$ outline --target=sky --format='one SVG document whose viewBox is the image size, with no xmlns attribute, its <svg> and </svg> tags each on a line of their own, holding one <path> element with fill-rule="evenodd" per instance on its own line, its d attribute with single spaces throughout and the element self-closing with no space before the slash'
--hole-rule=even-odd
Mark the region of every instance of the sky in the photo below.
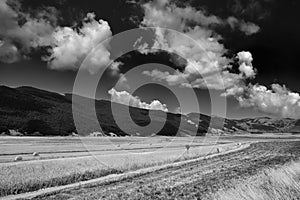
<svg viewBox="0 0 300 200">
<path fill-rule="evenodd" d="M 57 0 L 0 0 L 0 84 L 12 87 L 30 86 L 61 93 L 77 92 L 81 95 L 105 99 L 142 108 L 184 113 L 199 112 L 206 114 L 224 116 L 231 118 L 241 118 L 263 116 L 278 118 L 300 118 L 299 74 L 298 57 L 299 59 L 300 29 L 298 25 L 300 2 L 296 0 L 180 0 L 155 0 L 151 1 L 121 0 L 101 1 Z M 133 50 L 129 52 L 125 51 L 127 47 Z M 130 32 L 133 28 L 138 31 Z M 77 82 L 80 76 L 82 80 Z"/>
</svg>

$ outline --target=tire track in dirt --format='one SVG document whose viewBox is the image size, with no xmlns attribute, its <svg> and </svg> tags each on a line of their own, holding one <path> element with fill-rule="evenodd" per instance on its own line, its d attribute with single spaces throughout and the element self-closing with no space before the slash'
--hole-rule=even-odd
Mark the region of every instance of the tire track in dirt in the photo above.
<svg viewBox="0 0 300 200">
<path fill-rule="evenodd" d="M 139 176 L 114 183 L 105 185 L 98 185 L 97 187 L 76 189 L 62 192 L 50 196 L 40 197 L 36 199 L 177 199 L 205 199 L 208 195 L 217 191 L 221 187 L 227 187 L 229 182 L 235 179 L 242 179 L 253 175 L 268 167 L 272 167 L 286 163 L 300 156 L 300 140 L 293 142 L 285 142 L 259 143 L 253 144 L 248 148 L 243 150 L 212 158 L 198 161 L 181 166 L 174 167 Z"/>
<path fill-rule="evenodd" d="M 145 181 L 140 181 L 140 184 L 146 185 L 151 188 L 155 188 L 155 184 L 153 185 L 156 181 L 159 181 L 159 187 L 170 188 L 175 188 L 176 185 L 185 185 L 192 181 L 192 183 L 195 178 L 200 178 L 203 173 L 203 172 L 207 172 L 212 171 L 217 166 L 221 165 L 224 161 L 219 159 L 220 160 L 211 159 L 213 160 L 207 160 L 211 162 L 209 163 L 196 163 L 192 165 L 188 165 L 188 169 L 183 171 L 182 167 L 177 169 L 173 169 L 171 173 L 168 171 L 165 173 L 160 174 L 159 177 L 151 178 L 149 180 Z M 128 182 L 126 186 L 119 186 L 112 188 L 114 189 L 109 189 L 111 193 L 113 193 L 118 190 L 123 191 L 127 190 L 125 191 L 128 193 L 135 192 L 133 191 L 137 188 L 133 187 L 127 187 L 131 184 L 129 183 Z M 232 164 L 234 162 L 232 161 L 237 161 L 237 157 L 228 157 L 228 155 L 225 161 Z M 239 164 L 241 160 L 239 160 L 237 164 Z M 247 159 L 252 160 L 252 159 L 247 158 Z M 252 154 L 252 155 L 256 155 L 257 154 Z M 180 180 L 180 182 L 177 181 Z"/>
<path fill-rule="evenodd" d="M 177 167 L 172 167 L 172 168 L 171 172 L 170 169 L 166 169 L 158 171 L 159 174 L 155 176 L 150 176 L 149 179 L 143 180 L 144 181 L 139 181 L 139 184 L 147 185 L 152 183 L 158 181 L 162 182 L 162 180 L 175 179 L 175 181 L 178 177 L 183 176 L 189 176 L 189 174 L 193 174 L 196 172 L 194 171 L 187 170 L 183 172 L 182 168 L 186 166 L 179 166 Z M 195 162 L 187 165 L 191 169 L 196 169 L 199 171 L 203 171 L 223 162 L 223 161 L 218 160 L 218 163 L 213 160 L 209 159 L 208 159 L 203 162 L 204 163 Z M 119 191 L 127 190 L 127 192 L 131 192 L 130 191 L 135 189 L 135 187 L 129 187 L 131 183 L 129 182 L 125 182 L 124 184 L 114 185 L 113 188 L 109 188 L 109 190 L 113 192 L 115 190 L 121 190 Z M 237 159 L 235 158 L 228 158 L 232 160 Z"/>
</svg>

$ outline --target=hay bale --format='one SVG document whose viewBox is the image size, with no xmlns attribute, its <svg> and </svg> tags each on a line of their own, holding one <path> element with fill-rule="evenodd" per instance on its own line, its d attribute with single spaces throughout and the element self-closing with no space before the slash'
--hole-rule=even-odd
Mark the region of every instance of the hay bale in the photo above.
<svg viewBox="0 0 300 200">
<path fill-rule="evenodd" d="M 106 136 L 101 132 L 94 132 L 89 135 L 92 137 L 101 137 Z"/>
<path fill-rule="evenodd" d="M 23 159 L 23 157 L 21 156 L 16 156 L 14 160 L 15 161 L 22 161 Z"/>
<path fill-rule="evenodd" d="M 38 157 L 39 155 L 39 153 L 38 152 L 34 152 L 33 155 L 34 157 Z"/>
<path fill-rule="evenodd" d="M 22 136 L 24 135 L 17 130 L 9 130 L 9 135 L 12 136 Z"/>
<path fill-rule="evenodd" d="M 112 132 L 111 132 L 107 134 L 109 135 L 107 136 L 112 137 L 118 137 L 118 135 Z"/>
<path fill-rule="evenodd" d="M 72 137 L 78 137 L 80 135 L 76 134 L 78 133 L 72 132 L 71 136 L 72 134 Z"/>
</svg>

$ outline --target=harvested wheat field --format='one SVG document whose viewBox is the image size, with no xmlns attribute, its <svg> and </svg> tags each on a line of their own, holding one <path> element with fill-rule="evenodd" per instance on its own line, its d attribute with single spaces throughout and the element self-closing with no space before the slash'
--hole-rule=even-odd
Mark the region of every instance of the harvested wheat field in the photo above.
<svg viewBox="0 0 300 200">
<path fill-rule="evenodd" d="M 65 185 L 106 176 L 110 174 L 118 174 L 143 168 L 154 166 L 160 166 L 169 163 L 177 162 L 216 153 L 218 149 L 224 151 L 238 148 L 237 143 L 226 139 L 218 141 L 214 138 L 207 140 L 203 138 L 172 138 L 164 137 L 142 138 L 133 137 L 127 138 L 73 138 L 69 137 L 51 138 L 27 138 L 1 137 L 3 143 L 0 147 L 2 154 L 0 154 L 0 196 L 14 195 L 46 188 Z M 190 150 L 185 150 L 188 144 L 190 145 Z M 21 158 L 20 160 L 15 158 Z"/>
<path fill-rule="evenodd" d="M 250 199 L 263 200 L 286 199 L 300 199 L 300 163 L 299 161 L 296 162 L 294 161 L 281 167 L 274 169 L 267 169 L 257 175 L 250 178 L 242 182 L 233 182 L 231 188 L 228 190 L 225 189 L 218 192 L 212 196 L 212 199 L 219 200 L 246 200 Z"/>
<path fill-rule="evenodd" d="M 297 159 L 300 155 L 300 141 L 273 142 L 252 143 L 248 148 L 238 151 L 214 157 L 167 167 L 147 173 L 141 174 L 136 174 L 117 181 L 109 181 L 91 186 L 73 188 L 42 196 L 38 196 L 34 199 L 211 199 L 218 198 L 213 195 L 221 190 L 224 191 L 229 190 L 236 183 L 240 181 L 244 181 L 248 178 L 256 176 L 267 168 L 274 168 L 279 167 L 284 164 Z M 296 190 L 298 197 L 300 196 L 300 190 Z"/>
</svg>

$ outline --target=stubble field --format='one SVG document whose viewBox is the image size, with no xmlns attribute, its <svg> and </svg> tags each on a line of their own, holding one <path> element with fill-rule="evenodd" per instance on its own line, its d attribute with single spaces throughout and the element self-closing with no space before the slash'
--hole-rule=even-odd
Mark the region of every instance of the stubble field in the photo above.
<svg viewBox="0 0 300 200">
<path fill-rule="evenodd" d="M 240 151 L 214 157 L 171 166 L 150 172 L 125 178 L 121 180 L 97 184 L 90 187 L 83 187 L 65 190 L 44 196 L 38 196 L 37 199 L 151 199 L 208 199 L 221 188 L 226 190 L 232 181 L 242 180 L 255 175 L 268 167 L 276 167 L 297 159 L 300 155 L 300 142 L 296 141 L 297 137 L 242 137 L 202 138 L 170 138 L 164 137 L 142 138 L 33 138 L 13 138 L 9 137 L 1 138 L 0 173 L 0 179 L 1 196 L 24 193 L 50 187 L 69 184 L 101 177 L 111 174 L 122 174 L 142 168 L 162 165 L 205 156 L 222 151 L 234 150 L 243 144 L 251 142 L 251 146 Z M 13 162 L 14 158 L 19 155 L 23 157 L 23 161 Z M 31 152 L 39 152 L 39 157 L 33 157 Z M 188 152 L 186 148 L 188 143 L 191 147 Z"/>
</svg>

